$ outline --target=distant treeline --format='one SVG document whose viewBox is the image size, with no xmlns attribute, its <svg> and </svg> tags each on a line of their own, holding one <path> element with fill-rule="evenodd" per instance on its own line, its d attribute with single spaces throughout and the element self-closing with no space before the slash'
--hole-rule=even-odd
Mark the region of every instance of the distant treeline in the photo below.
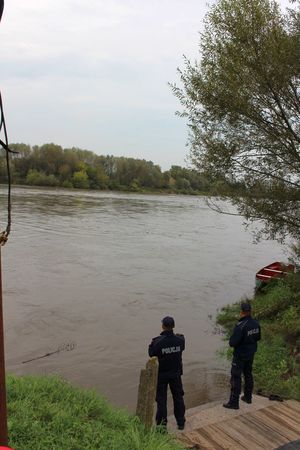
<svg viewBox="0 0 300 450">
<path fill-rule="evenodd" d="M 106 156 L 98 155 L 90 151 L 74 148 L 63 148 L 52 143 L 39 146 L 31 146 L 21 143 L 11 144 L 10 148 L 18 153 L 13 155 L 11 159 L 11 168 L 12 180 L 14 184 L 24 184 L 32 186 L 47 186 L 85 189 L 114 190 L 124 190 L 138 192 L 153 190 L 191 194 L 212 192 L 214 186 L 205 175 L 194 170 L 172 165 L 170 170 L 163 172 L 159 166 L 150 161 L 124 157 Z M 7 182 L 6 165 L 4 155 L 0 160 L 0 183 Z"/>
</svg>

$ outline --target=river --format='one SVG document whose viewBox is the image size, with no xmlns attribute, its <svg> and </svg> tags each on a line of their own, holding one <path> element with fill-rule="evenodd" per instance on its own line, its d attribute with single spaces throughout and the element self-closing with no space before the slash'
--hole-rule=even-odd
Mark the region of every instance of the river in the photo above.
<svg viewBox="0 0 300 450">
<path fill-rule="evenodd" d="M 6 353 L 7 371 L 17 374 L 58 374 L 77 385 L 92 388 L 102 393 L 113 403 L 134 411 L 140 370 L 147 362 L 147 348 L 151 338 L 160 333 L 162 316 L 174 315 L 177 331 L 186 335 L 186 350 L 184 354 L 184 383 L 187 407 L 191 407 L 204 402 L 228 397 L 228 364 L 215 353 L 223 346 L 222 337 L 215 329 L 214 320 L 217 309 L 253 292 L 255 271 L 274 260 L 286 259 L 282 248 L 275 242 L 262 242 L 256 245 L 249 231 L 244 230 L 241 217 L 217 214 L 208 208 L 204 198 L 191 196 L 142 195 L 132 194 L 24 188 L 14 187 L 13 192 L 13 226 L 9 241 L 2 250 Z M 2 229 L 5 224 L 5 188 L 0 190 Z M 34 359 L 59 349 L 57 353 L 41 359 Z"/>
</svg>

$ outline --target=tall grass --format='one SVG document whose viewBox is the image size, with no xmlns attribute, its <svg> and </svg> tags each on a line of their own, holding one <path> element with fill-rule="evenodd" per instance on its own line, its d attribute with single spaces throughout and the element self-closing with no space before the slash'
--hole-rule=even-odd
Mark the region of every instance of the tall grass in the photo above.
<svg viewBox="0 0 300 450">
<path fill-rule="evenodd" d="M 122 410 L 113 408 L 107 401 L 92 391 L 75 388 L 65 381 L 57 377 L 18 377 L 9 375 L 7 379 L 8 405 L 8 419 L 10 446 L 17 450 L 158 450 L 179 450 L 183 448 L 169 436 L 160 433 L 154 430 L 147 431 L 136 417 L 131 416 Z"/>
</svg>

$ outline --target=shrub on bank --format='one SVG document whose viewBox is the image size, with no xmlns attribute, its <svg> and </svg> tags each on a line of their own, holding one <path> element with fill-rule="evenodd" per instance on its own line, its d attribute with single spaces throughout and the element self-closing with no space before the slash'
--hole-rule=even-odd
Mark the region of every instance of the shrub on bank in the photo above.
<svg viewBox="0 0 300 450">
<path fill-rule="evenodd" d="M 300 272 L 270 283 L 251 299 L 253 311 L 253 316 L 259 320 L 262 328 L 262 338 L 254 362 L 253 370 L 256 390 L 261 390 L 265 395 L 274 394 L 280 395 L 285 398 L 293 398 L 300 401 Z M 229 336 L 239 316 L 239 302 L 222 309 L 217 317 L 217 323 L 223 326 Z"/>
<path fill-rule="evenodd" d="M 33 186 L 38 186 L 55 187 L 59 185 L 59 180 L 52 174 L 48 175 L 41 171 L 38 171 L 34 169 L 30 169 L 28 173 L 26 179 L 26 184 Z"/>
<path fill-rule="evenodd" d="M 163 450 L 179 450 L 183 448 L 171 437 L 160 433 L 154 430 L 147 431 L 136 417 L 131 416 L 124 411 L 114 408 L 105 400 L 94 392 L 73 387 L 68 383 L 57 377 L 19 377 L 10 375 L 7 379 L 8 409 L 9 445 L 16 450 Z"/>
</svg>

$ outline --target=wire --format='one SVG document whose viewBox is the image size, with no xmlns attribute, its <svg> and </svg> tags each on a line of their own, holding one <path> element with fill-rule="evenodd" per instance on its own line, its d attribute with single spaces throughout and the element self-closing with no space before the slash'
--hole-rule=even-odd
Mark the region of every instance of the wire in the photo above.
<svg viewBox="0 0 300 450">
<path fill-rule="evenodd" d="M 0 235 L 0 246 L 6 243 L 11 230 L 11 212 L 12 208 L 11 195 L 11 173 L 10 168 L 9 153 L 19 153 L 13 151 L 9 149 L 8 142 L 8 138 L 7 131 L 4 114 L 1 92 L 0 93 L 0 134 L 2 129 L 4 134 L 4 141 L 0 140 L 0 144 L 5 151 L 6 155 L 6 159 L 7 175 L 8 183 L 7 206 L 7 224 L 6 228 Z M 4 7 L 4 0 L 0 0 L 0 23 L 1 21 L 2 15 Z"/>
<path fill-rule="evenodd" d="M 12 208 L 11 199 L 11 173 L 10 168 L 9 153 L 17 153 L 10 150 L 8 144 L 8 138 L 7 131 L 4 114 L 1 92 L 0 93 L 0 133 L 3 129 L 4 137 L 4 143 L 0 138 L 0 144 L 5 151 L 6 155 L 6 159 L 7 175 L 8 182 L 7 205 L 7 224 L 6 228 L 0 235 L 0 245 L 4 245 L 6 243 L 11 230 L 11 212 Z"/>
</svg>

